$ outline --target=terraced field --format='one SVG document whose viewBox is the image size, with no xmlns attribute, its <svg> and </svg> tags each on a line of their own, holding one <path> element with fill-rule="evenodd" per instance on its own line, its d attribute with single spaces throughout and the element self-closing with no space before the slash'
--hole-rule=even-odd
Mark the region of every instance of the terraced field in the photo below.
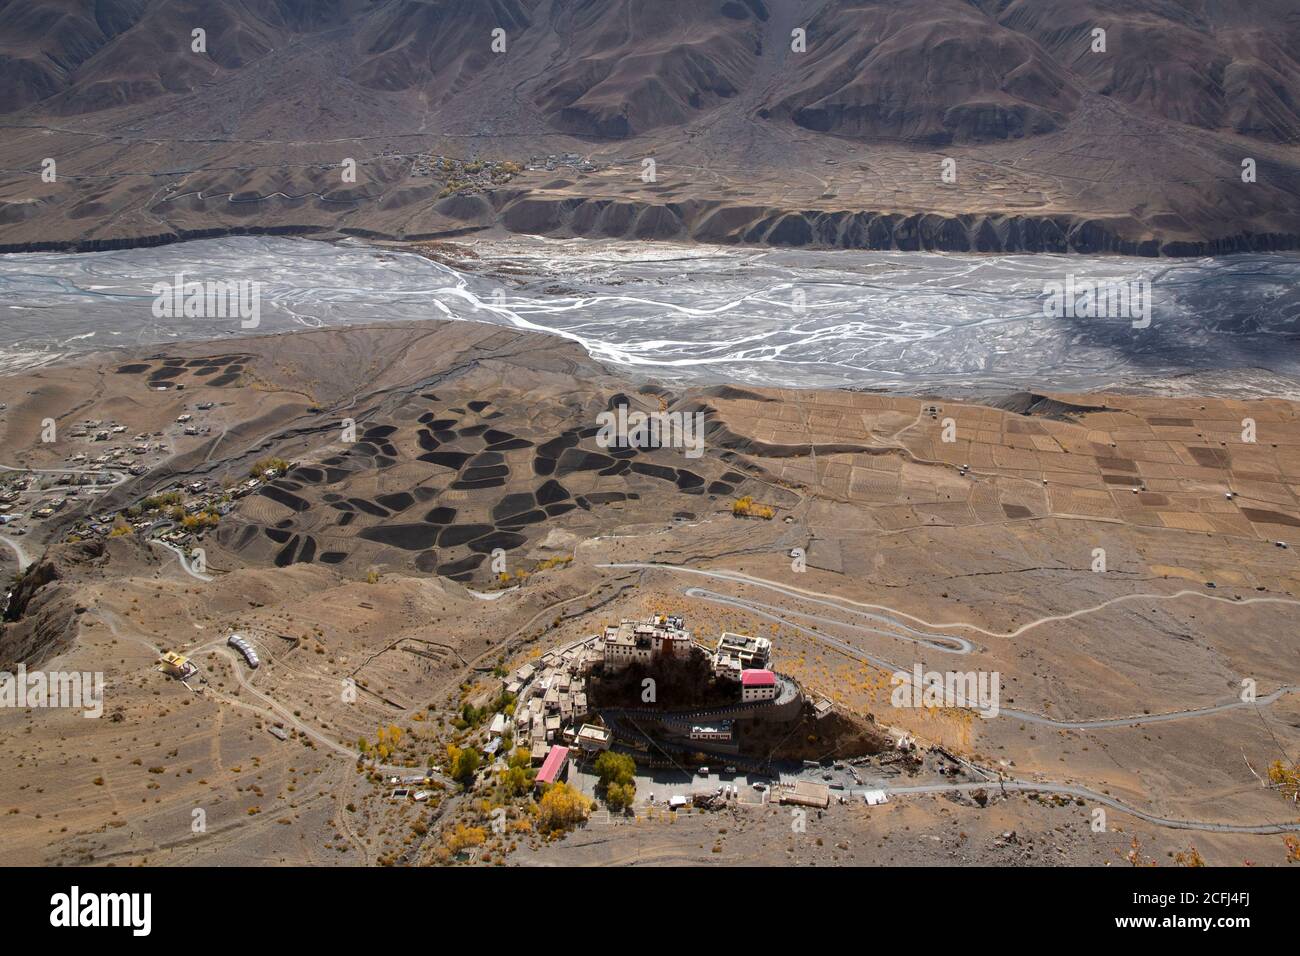
<svg viewBox="0 0 1300 956">
<path fill-rule="evenodd" d="M 680 450 L 628 447 L 601 448 L 596 441 L 595 412 L 634 405 L 625 393 L 609 397 L 602 409 L 595 395 L 580 404 L 555 403 L 526 410 L 510 396 L 499 406 L 491 399 L 444 399 L 432 391 L 402 397 L 342 451 L 300 463 L 283 477 L 261 486 L 222 527 L 218 543 L 242 561 L 284 566 L 315 561 L 353 571 L 377 564 L 435 574 L 464 582 L 493 575 L 488 558 L 496 551 L 537 560 L 561 554 L 575 532 L 585 535 L 611 521 L 695 520 L 703 506 L 713 511 L 718 499 L 740 494 L 749 477 L 711 458 L 685 468 Z"/>
</svg>

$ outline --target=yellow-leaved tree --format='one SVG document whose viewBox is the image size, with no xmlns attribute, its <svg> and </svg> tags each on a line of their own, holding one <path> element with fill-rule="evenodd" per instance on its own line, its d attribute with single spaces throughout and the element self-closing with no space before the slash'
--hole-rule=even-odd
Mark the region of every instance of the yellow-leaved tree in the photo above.
<svg viewBox="0 0 1300 956">
<path fill-rule="evenodd" d="M 585 821 L 592 807 L 591 801 L 578 791 L 565 783 L 557 783 L 547 788 L 540 801 L 539 828 L 550 836 L 565 832 Z"/>
</svg>

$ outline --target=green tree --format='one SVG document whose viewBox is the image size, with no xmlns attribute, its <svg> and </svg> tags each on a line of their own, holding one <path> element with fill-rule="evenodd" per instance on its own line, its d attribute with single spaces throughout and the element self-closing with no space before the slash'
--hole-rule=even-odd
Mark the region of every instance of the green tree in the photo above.
<svg viewBox="0 0 1300 956">
<path fill-rule="evenodd" d="M 603 791 L 604 798 L 608 807 L 616 812 L 623 811 L 634 802 L 636 789 L 635 784 L 635 762 L 630 756 L 612 751 L 606 751 L 597 758 L 594 767 L 599 779 L 598 790 Z"/>
<path fill-rule="evenodd" d="M 597 759 L 594 766 L 601 785 L 621 784 L 632 783 L 635 777 L 635 763 L 630 756 L 612 751 L 605 751 Z"/>
<path fill-rule="evenodd" d="M 607 786 L 605 793 L 605 801 L 609 809 L 615 812 L 623 812 L 634 803 L 635 795 L 635 783 L 614 783 Z"/>
<path fill-rule="evenodd" d="M 452 778 L 465 786 L 469 786 L 480 764 L 480 756 L 477 750 L 471 747 L 462 749 L 453 745 L 448 745 L 448 754 L 449 772 Z"/>
<path fill-rule="evenodd" d="M 531 768 L 531 757 L 529 751 L 523 748 L 518 748 L 512 752 L 507 761 L 507 768 L 501 771 L 499 775 L 503 787 L 509 796 L 519 796 L 528 792 L 532 786 L 535 778 L 535 773 Z"/>
</svg>

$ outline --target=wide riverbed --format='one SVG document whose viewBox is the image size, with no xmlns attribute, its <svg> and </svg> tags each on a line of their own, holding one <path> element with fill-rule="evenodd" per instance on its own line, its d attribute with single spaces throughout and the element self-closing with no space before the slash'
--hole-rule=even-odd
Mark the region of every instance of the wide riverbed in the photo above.
<svg viewBox="0 0 1300 956">
<path fill-rule="evenodd" d="M 671 381 L 880 388 L 903 391 L 1094 390 L 1111 386 L 1265 394 L 1293 391 L 1300 380 L 1300 256 L 1286 254 L 1167 260 L 1038 255 L 976 255 L 788 250 L 526 238 L 459 241 L 471 254 L 460 269 L 411 253 L 354 242 L 330 243 L 280 238 L 240 237 L 101 253 L 0 255 L 0 370 L 41 364 L 78 351 L 128 345 L 211 339 L 390 320 L 461 319 L 539 330 L 570 337 L 613 370 Z M 182 274 L 186 281 L 246 281 L 259 283 L 259 324 L 244 330 L 237 319 L 158 317 L 154 288 Z M 1138 317 L 1088 318 L 1044 315 L 1045 289 L 1072 279 L 1150 288 L 1150 325 Z"/>
</svg>

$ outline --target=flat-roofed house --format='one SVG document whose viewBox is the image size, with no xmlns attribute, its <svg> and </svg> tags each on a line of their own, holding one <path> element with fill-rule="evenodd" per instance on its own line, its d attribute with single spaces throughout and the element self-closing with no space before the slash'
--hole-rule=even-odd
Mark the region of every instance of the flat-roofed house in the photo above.
<svg viewBox="0 0 1300 956">
<path fill-rule="evenodd" d="M 719 639 L 714 656 L 714 676 L 726 677 L 733 680 L 739 680 L 743 671 L 747 669 L 763 669 L 769 666 L 771 651 L 771 641 L 765 638 L 740 635 L 724 631 Z"/>
<path fill-rule="evenodd" d="M 635 634 L 635 622 L 625 621 L 616 626 L 611 626 L 606 629 L 604 644 L 604 663 L 607 668 L 621 669 L 634 663 L 647 664 L 652 660 L 652 646 L 649 636 Z"/>
<path fill-rule="evenodd" d="M 684 659 L 692 653 L 693 642 L 691 632 L 685 629 L 681 617 L 657 615 L 646 621 L 623 620 L 617 625 L 608 626 L 605 630 L 603 645 L 603 660 L 607 667 L 621 668 L 635 662 L 645 664 L 657 657 L 664 656 L 676 659 Z"/>
<path fill-rule="evenodd" d="M 584 724 L 579 730 L 576 737 L 576 741 L 581 750 L 588 751 L 605 750 L 609 748 L 611 740 L 610 730 L 600 726 L 591 724 Z"/>
<path fill-rule="evenodd" d="M 830 804 L 830 789 L 826 785 L 804 780 L 798 780 L 792 787 L 782 788 L 779 794 L 779 803 L 784 804 L 791 804 L 826 809 Z"/>
<path fill-rule="evenodd" d="M 579 673 L 586 674 L 591 672 L 597 665 L 602 663 L 604 659 L 604 641 L 598 641 L 583 652 L 578 661 L 577 666 Z"/>
<path fill-rule="evenodd" d="M 665 655 L 678 659 L 686 658 L 692 651 L 692 633 L 685 629 L 682 618 L 673 616 L 656 615 L 648 625 L 639 625 L 638 630 L 647 634 L 651 639 L 653 655 Z"/>
</svg>

